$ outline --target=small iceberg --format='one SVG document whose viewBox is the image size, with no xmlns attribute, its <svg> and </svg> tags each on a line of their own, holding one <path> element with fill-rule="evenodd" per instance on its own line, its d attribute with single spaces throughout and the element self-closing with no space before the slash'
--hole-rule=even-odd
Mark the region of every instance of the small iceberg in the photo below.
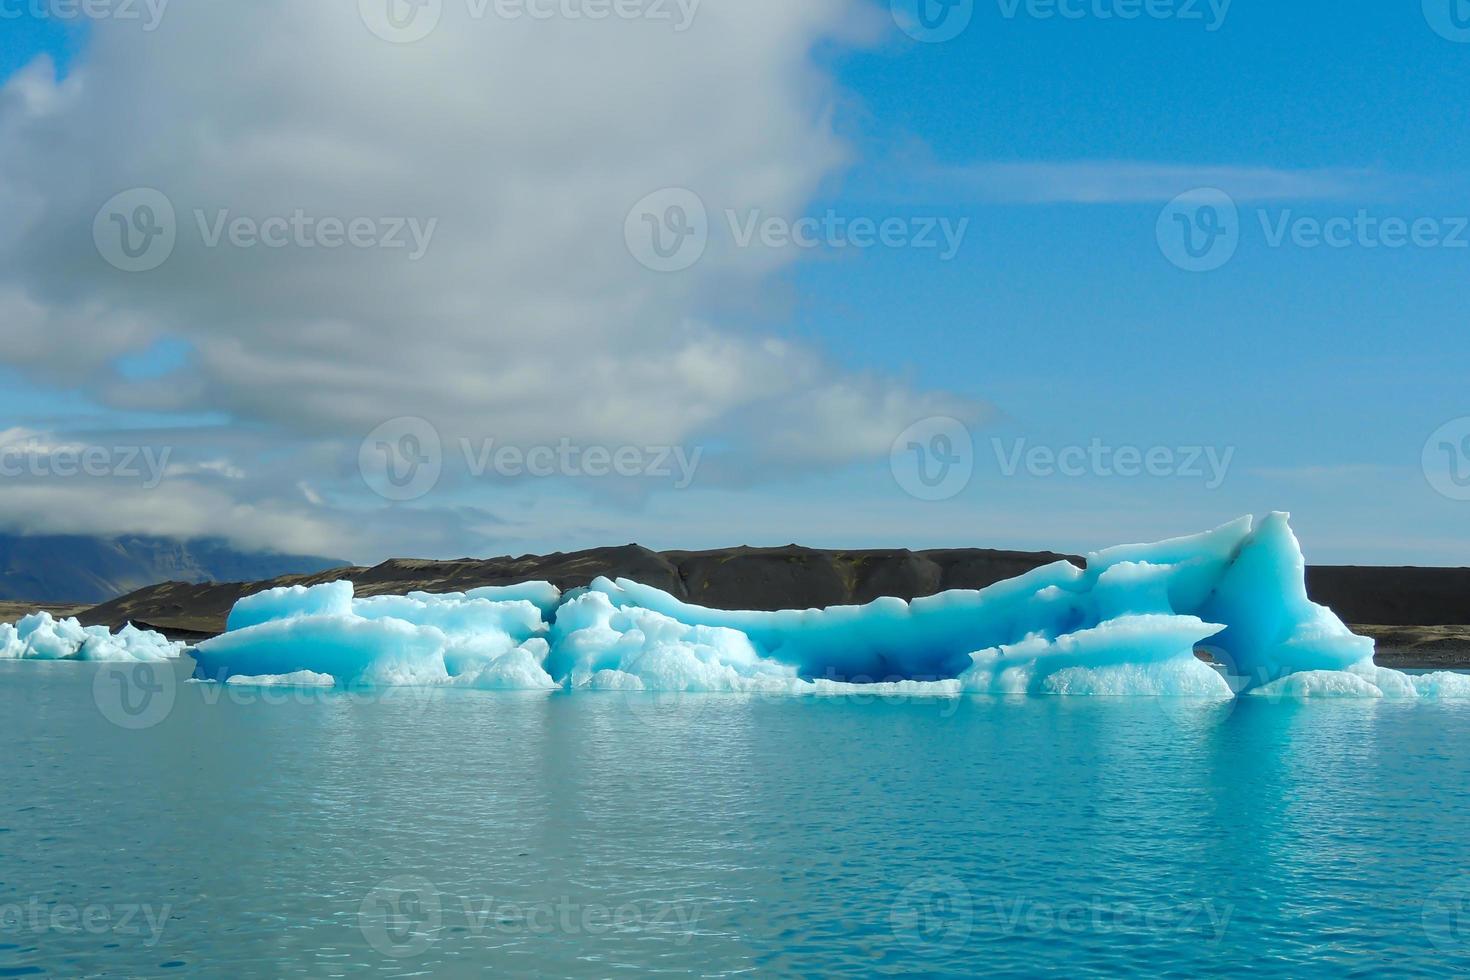
<svg viewBox="0 0 1470 980">
<path fill-rule="evenodd" d="M 156 632 L 140 630 L 128 624 L 115 634 L 101 626 L 83 627 L 76 618 L 56 619 L 48 612 L 39 612 L 24 617 L 15 624 L 0 624 L 0 660 L 25 660 L 115 662 L 154 662 L 178 658 L 186 648 L 186 644 L 170 641 Z"/>
</svg>

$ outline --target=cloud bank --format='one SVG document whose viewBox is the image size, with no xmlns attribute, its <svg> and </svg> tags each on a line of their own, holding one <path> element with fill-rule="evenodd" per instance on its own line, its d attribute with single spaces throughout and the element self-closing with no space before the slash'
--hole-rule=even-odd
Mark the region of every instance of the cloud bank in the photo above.
<svg viewBox="0 0 1470 980">
<path fill-rule="evenodd" d="M 710 206 L 795 215 L 849 159 L 829 120 L 837 94 L 810 54 L 822 42 L 857 43 L 869 8 L 848 0 L 724 0 L 660 5 L 672 15 L 605 18 L 506 16 L 501 5 L 432 0 L 427 34 L 403 0 L 322 3 L 194 1 L 170 5 L 152 31 L 119 19 L 95 22 L 85 54 L 65 79 L 42 57 L 0 89 L 0 316 L 7 328 L 4 360 L 29 376 L 87 393 L 113 410 L 228 418 L 190 468 L 145 499 L 100 501 L 73 487 L 39 508 L 21 485 L 0 487 L 0 522 L 93 525 L 92 530 L 235 534 L 299 549 L 303 537 L 332 546 L 353 508 L 376 505 L 351 472 L 363 436 L 400 415 L 428 419 L 446 440 L 494 438 L 505 444 L 713 445 L 725 462 L 709 471 L 753 478 L 884 457 L 895 434 L 925 415 L 975 413 L 975 406 L 885 377 L 854 376 L 833 366 L 820 351 L 714 322 L 703 314 L 721 294 L 757 290 L 792 257 L 713 243 L 691 267 L 671 274 L 640 265 L 626 238 L 631 207 L 666 188 L 688 189 Z M 184 345 L 187 363 L 159 376 L 135 377 L 118 362 L 161 341 Z"/>
</svg>

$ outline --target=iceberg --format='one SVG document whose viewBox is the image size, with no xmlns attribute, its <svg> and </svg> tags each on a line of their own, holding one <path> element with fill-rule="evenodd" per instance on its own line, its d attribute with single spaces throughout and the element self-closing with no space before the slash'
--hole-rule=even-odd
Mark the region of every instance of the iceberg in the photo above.
<svg viewBox="0 0 1470 980">
<path fill-rule="evenodd" d="M 170 641 L 156 632 L 140 630 L 128 623 L 115 634 L 101 626 L 83 627 L 76 618 L 55 619 L 49 612 L 39 612 L 24 617 L 15 624 L 0 624 L 0 660 L 151 662 L 175 659 L 185 651 L 185 644 Z"/>
<path fill-rule="evenodd" d="M 1411 677 L 1373 664 L 1374 645 L 1306 595 L 1304 557 L 1285 513 L 1274 513 L 1258 524 L 1249 516 L 1202 534 L 1093 552 L 1082 567 L 1061 561 L 980 590 L 956 590 L 908 601 L 884 597 L 866 605 L 779 611 L 721 610 L 698 606 L 632 580 L 602 578 L 566 594 L 544 581 L 451 594 L 357 597 L 350 582 L 272 590 L 239 601 L 224 634 L 197 647 L 197 679 L 331 677 L 339 684 L 450 685 L 483 688 L 695 692 L 758 692 L 805 695 L 884 692 L 948 697 L 962 693 L 1134 695 L 1230 698 L 1241 692 L 1267 696 L 1470 697 L 1470 677 L 1448 674 Z"/>
<path fill-rule="evenodd" d="M 225 634 L 195 647 L 195 678 L 210 680 L 279 678 L 327 675 L 343 686 L 427 686 L 452 685 L 490 689 L 549 689 L 557 686 L 541 666 L 550 652 L 543 636 L 549 628 L 537 599 L 545 601 L 550 585 L 480 590 L 471 594 L 356 597 L 350 581 L 309 587 L 296 586 L 270 590 L 240 600 L 231 611 Z"/>
</svg>

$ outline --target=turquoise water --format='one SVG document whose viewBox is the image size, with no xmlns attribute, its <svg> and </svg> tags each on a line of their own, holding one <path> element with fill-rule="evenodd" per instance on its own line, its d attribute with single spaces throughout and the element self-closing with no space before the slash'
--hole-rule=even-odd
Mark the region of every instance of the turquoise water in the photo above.
<svg viewBox="0 0 1470 980">
<path fill-rule="evenodd" d="M 92 664 L 0 663 L 4 775 L 0 788 L 0 975 L 421 975 L 800 974 L 1202 975 L 1251 971 L 1261 976 L 1439 974 L 1470 969 L 1470 823 L 1470 705 L 1434 702 L 991 698 L 890 700 L 465 693 L 375 696 L 159 682 L 163 704 L 122 719 Z"/>
</svg>

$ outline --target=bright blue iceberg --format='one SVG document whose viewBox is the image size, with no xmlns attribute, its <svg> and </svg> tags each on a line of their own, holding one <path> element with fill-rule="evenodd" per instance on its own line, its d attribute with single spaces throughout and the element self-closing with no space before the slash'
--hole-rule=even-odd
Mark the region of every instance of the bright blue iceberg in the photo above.
<svg viewBox="0 0 1470 980">
<path fill-rule="evenodd" d="M 237 603 L 225 635 L 199 645 L 197 676 L 208 679 L 280 677 L 306 671 L 351 683 L 698 692 L 847 693 L 858 690 L 953 695 L 963 691 L 1014 694 L 1180 695 L 1229 698 L 1239 691 L 1300 697 L 1328 693 L 1400 697 L 1470 695 L 1470 679 L 1450 673 L 1415 679 L 1373 665 L 1373 641 L 1354 635 L 1330 610 L 1307 599 L 1303 554 L 1284 514 L 1272 514 L 1257 526 L 1248 517 L 1200 535 L 1090 554 L 1084 569 L 1062 561 L 982 590 L 952 591 L 907 602 L 889 597 L 861 606 L 767 612 L 708 609 L 632 581 L 603 579 L 563 595 L 546 582 L 449 595 L 355 597 L 350 583 L 273 590 Z M 1196 651 L 1211 653 L 1221 670 L 1201 660 Z"/>
</svg>

